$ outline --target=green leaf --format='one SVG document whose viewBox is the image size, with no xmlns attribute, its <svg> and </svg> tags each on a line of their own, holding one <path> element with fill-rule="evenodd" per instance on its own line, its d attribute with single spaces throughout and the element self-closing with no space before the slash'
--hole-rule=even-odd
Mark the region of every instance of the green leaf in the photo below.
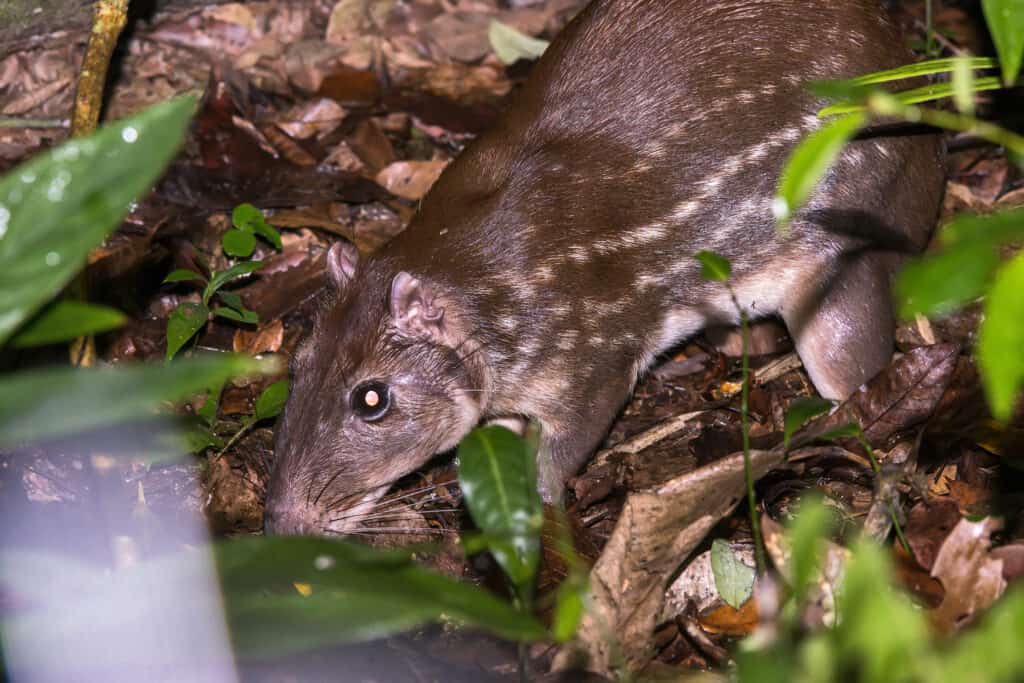
<svg viewBox="0 0 1024 683">
<path fill-rule="evenodd" d="M 254 229 L 256 234 L 261 236 L 274 246 L 276 249 L 281 250 L 283 246 L 280 233 L 272 226 L 268 223 L 264 221 L 255 225 Z"/>
<path fill-rule="evenodd" d="M 1024 57 L 1024 0 L 982 0 L 982 8 L 1002 66 L 1003 83 L 1009 88 L 1016 82 Z"/>
<path fill-rule="evenodd" d="M 1011 261 L 998 270 L 985 303 L 985 316 L 978 333 L 977 355 L 987 397 L 994 416 L 1001 421 L 1007 421 L 1011 417 L 1016 400 L 1024 384 L 1024 278 L 1024 253 L 1018 253 Z"/>
<path fill-rule="evenodd" d="M 490 548 L 496 559 L 514 584 L 519 587 L 527 586 L 534 577 L 539 560 L 540 533 L 543 523 L 543 509 L 537 486 L 533 453 L 529 450 L 524 440 L 503 427 L 490 426 L 473 430 L 461 443 L 458 448 L 460 486 L 473 521 L 487 535 L 503 542 L 491 542 Z"/>
<path fill-rule="evenodd" d="M 258 315 L 254 312 L 246 309 L 243 311 L 237 311 L 228 307 L 219 307 L 212 309 L 212 314 L 238 323 L 247 324 L 254 324 L 258 323 Z"/>
<path fill-rule="evenodd" d="M 893 101 L 902 105 L 910 105 L 936 101 L 956 95 L 958 85 L 951 82 L 942 82 L 927 85 L 893 94 Z M 877 96 L 885 91 L 867 90 L 865 96 L 854 102 L 843 102 L 826 107 L 819 111 L 817 115 L 823 117 L 846 114 L 864 111 L 865 107 L 864 100 L 873 95 Z M 969 92 L 974 93 L 1002 89 L 1002 84 L 997 77 L 984 77 L 971 80 Z"/>
<path fill-rule="evenodd" d="M 250 232 L 255 231 L 255 225 L 264 221 L 264 215 L 259 209 L 250 203 L 244 203 L 237 206 L 232 213 L 232 223 L 237 229 Z"/>
<path fill-rule="evenodd" d="M 972 95 L 974 91 L 974 75 L 968 64 L 968 59 L 959 59 L 954 62 L 954 69 L 951 82 L 954 101 L 957 110 L 968 115 L 974 115 L 974 99 Z"/>
<path fill-rule="evenodd" d="M 983 295 L 1000 263 L 999 245 L 1024 239 L 1024 208 L 985 216 L 965 215 L 959 217 L 943 229 L 939 236 L 943 248 L 938 252 L 912 261 L 905 266 L 896 280 L 895 289 L 901 315 L 905 318 L 918 314 L 945 314 Z"/>
<path fill-rule="evenodd" d="M 702 264 L 701 273 L 701 277 L 705 280 L 726 282 L 730 276 L 731 272 L 731 263 L 724 257 L 716 253 L 709 251 L 700 251 L 693 256 Z"/>
<path fill-rule="evenodd" d="M 264 238 L 278 250 L 282 248 L 280 233 L 267 222 L 262 211 L 251 204 L 245 203 L 235 208 L 232 214 L 232 222 L 238 230 L 254 233 Z"/>
<path fill-rule="evenodd" d="M 945 315 L 983 295 L 993 273 L 1000 263 L 998 249 L 985 241 L 975 240 L 942 250 L 934 254 L 909 261 L 898 275 L 894 288 L 899 307 L 900 316 L 905 319 L 917 314 L 928 315 Z"/>
<path fill-rule="evenodd" d="M 5 342 L 28 317 L 57 294 L 84 265 L 88 252 L 120 224 L 131 202 L 149 189 L 178 149 L 196 100 L 184 97 L 157 105 L 131 118 L 109 124 L 88 138 L 71 140 L 23 164 L 0 178 L 0 346 Z"/>
<path fill-rule="evenodd" d="M 858 438 L 862 436 L 863 432 L 860 426 L 853 422 L 831 429 L 815 437 L 822 441 L 831 441 L 848 438 Z"/>
<path fill-rule="evenodd" d="M 171 314 L 168 320 L 166 335 L 167 341 L 167 347 L 166 356 L 167 360 L 172 359 L 185 343 L 189 341 L 203 326 L 209 318 L 210 310 L 206 305 L 199 303 L 186 302 L 178 305 Z"/>
<path fill-rule="evenodd" d="M 946 58 L 924 61 L 906 65 L 892 69 L 870 73 L 851 79 L 850 83 L 861 85 L 868 85 L 913 78 L 939 73 L 946 73 L 954 71 L 957 67 L 957 62 L 962 62 L 972 69 L 990 69 L 999 67 L 997 61 L 989 57 L 974 57 L 958 58 Z"/>
<path fill-rule="evenodd" d="M 239 313 L 249 318 L 254 322 L 258 322 L 258 315 L 250 309 L 246 308 L 241 298 L 237 293 L 224 290 L 220 290 L 216 295 L 225 304 Z"/>
<path fill-rule="evenodd" d="M 546 41 L 533 38 L 522 33 L 516 29 L 496 20 L 491 20 L 488 33 L 490 43 L 499 59 L 505 64 L 512 64 L 521 59 L 532 60 L 539 58 L 550 44 Z"/>
<path fill-rule="evenodd" d="M 13 346 L 21 348 L 51 344 L 82 336 L 100 333 L 115 329 L 125 324 L 127 317 L 121 311 L 105 306 L 70 300 L 63 300 L 52 304 L 20 330 L 12 341 Z"/>
<path fill-rule="evenodd" d="M 552 618 L 551 629 L 554 639 L 559 642 L 568 642 L 574 638 L 585 609 L 588 592 L 588 584 L 587 575 L 582 572 L 573 572 L 557 587 L 555 607 Z"/>
<path fill-rule="evenodd" d="M 124 365 L 96 368 L 60 368 L 25 371 L 0 379 L 0 447 L 46 437 L 53 437 L 127 420 L 151 417 L 163 402 L 183 400 L 215 383 L 238 375 L 268 371 L 276 365 L 246 357 L 225 354 L 154 365 Z"/>
<path fill-rule="evenodd" d="M 794 213 L 807 201 L 814 189 L 840 154 L 845 145 L 867 121 L 865 114 L 851 114 L 830 121 L 807 137 L 792 151 L 785 165 L 773 205 L 773 212 L 779 225 L 785 226 Z"/>
<path fill-rule="evenodd" d="M 224 285 L 234 280 L 247 275 L 259 269 L 264 264 L 260 261 L 246 261 L 237 264 L 226 270 L 213 275 L 203 294 L 203 299 L 204 303 L 209 303 L 210 298 Z"/>
<path fill-rule="evenodd" d="M 735 609 L 740 609 L 752 594 L 756 573 L 755 569 L 743 563 L 733 550 L 730 544 L 722 539 L 715 539 L 712 544 L 711 553 L 711 561 L 716 587 L 720 595 L 726 603 Z"/>
<path fill-rule="evenodd" d="M 255 415 L 257 420 L 270 419 L 278 416 L 283 408 L 287 400 L 289 392 L 289 383 L 287 379 L 283 379 L 273 383 L 264 390 L 257 400 L 255 407 Z"/>
<path fill-rule="evenodd" d="M 482 589 L 434 573 L 415 564 L 406 553 L 379 550 L 331 539 L 288 537 L 266 537 L 233 540 L 215 547 L 226 606 L 235 642 L 241 653 L 263 656 L 296 652 L 324 645 L 368 640 L 387 636 L 430 621 L 450 620 L 482 628 L 512 640 L 528 641 L 547 637 L 546 630 L 530 616 L 519 612 Z M 298 596 L 292 587 L 295 582 L 308 584 L 313 590 L 309 597 Z"/>
<path fill-rule="evenodd" d="M 789 578 L 794 594 L 794 599 L 798 608 L 802 605 L 813 580 L 818 574 L 821 564 L 823 547 L 822 542 L 833 520 L 831 513 L 818 497 L 806 496 L 801 500 L 799 512 L 787 529 L 787 537 L 789 544 Z"/>
<path fill-rule="evenodd" d="M 255 248 L 256 240 L 254 233 L 240 230 L 230 230 L 222 236 L 222 245 L 225 253 L 232 257 L 241 258 L 247 258 L 252 255 Z"/>
<path fill-rule="evenodd" d="M 833 402 L 819 397 L 801 397 L 794 401 L 785 414 L 784 427 L 784 448 L 788 448 L 791 437 L 802 426 L 811 419 L 827 412 L 834 406 Z"/>
<path fill-rule="evenodd" d="M 173 283 L 185 281 L 195 281 L 206 282 L 206 278 L 199 274 L 191 270 L 185 269 L 176 269 L 167 275 L 163 281 L 163 284 Z"/>
<path fill-rule="evenodd" d="M 205 400 L 201 407 L 196 411 L 197 416 L 200 417 L 207 426 L 212 427 L 216 420 L 221 396 L 225 382 L 219 381 L 212 384 L 208 389 Z"/>
</svg>

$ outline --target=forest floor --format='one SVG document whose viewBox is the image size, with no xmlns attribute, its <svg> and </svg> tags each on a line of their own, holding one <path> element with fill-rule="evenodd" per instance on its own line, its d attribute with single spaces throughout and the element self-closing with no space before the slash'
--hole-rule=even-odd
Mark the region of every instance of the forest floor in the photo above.
<svg viewBox="0 0 1024 683">
<path fill-rule="evenodd" d="M 290 356 L 309 331 L 328 279 L 323 254 L 340 237 L 370 252 L 400 232 L 439 173 L 466 143 L 493 122 L 531 68 L 527 58 L 508 65 L 497 58 L 490 34 L 493 20 L 548 41 L 583 4 L 583 0 L 549 0 L 509 9 L 495 0 L 424 0 L 374 3 L 275 0 L 190 9 L 133 25 L 115 61 L 105 119 L 115 119 L 183 93 L 203 93 L 185 150 L 150 196 L 135 206 L 122 227 L 90 260 L 88 275 L 91 296 L 128 312 L 130 324 L 98 340 L 103 362 L 163 359 L 169 318 L 180 304 L 199 302 L 199 289 L 187 282 L 162 284 L 170 271 L 221 272 L 234 262 L 221 243 L 236 205 L 253 203 L 282 234 L 282 247 L 258 239 L 250 258 L 266 262 L 258 274 L 229 287 L 259 319 L 252 325 L 215 317 L 183 347 Z M 884 469 L 878 477 L 862 444 L 853 439 L 804 446 L 756 485 L 760 512 L 768 522 L 786 523 L 808 490 L 821 493 L 842 522 L 837 539 L 864 530 L 889 542 L 902 585 L 931 616 L 938 631 L 953 632 L 987 609 L 1024 570 L 1024 421 L 1003 425 L 990 419 L 971 352 L 981 310 L 977 304 L 941 320 L 916 319 L 899 325 L 894 363 L 839 411 L 857 417 Z M 590 465 L 571 481 L 568 511 L 579 553 L 590 563 L 599 559 L 629 495 L 686 475 L 741 449 L 739 337 L 735 329 L 704 333 L 661 361 L 643 380 Z M 102 490 L 116 502 L 103 505 L 133 533 L 140 490 L 157 519 L 199 509 L 218 535 L 260 534 L 274 423 L 264 420 L 232 438 L 254 412 L 255 399 L 280 376 L 225 387 L 205 433 L 206 453 L 185 464 L 123 465 L 112 485 L 96 486 L 81 443 L 53 444 L 3 459 L 0 496 L 28 506 L 83 508 Z M 756 601 L 736 610 L 719 597 L 710 568 L 711 539 L 726 539 L 740 558 L 752 558 L 749 516 L 741 505 L 721 518 L 668 591 L 675 612 L 657 628 L 651 674 L 722 665 L 726 646 L 758 626 Z M 0 127 L 0 172 L 64 139 L 84 37 L 64 36 L 0 58 L 0 116 L 22 118 L 22 125 Z M 496 580 L 496 567 L 466 558 L 452 538 L 466 523 L 450 457 L 400 483 L 402 514 L 362 536 L 376 546 L 441 540 L 431 564 L 447 573 L 483 582 Z M 347 649 L 343 658 L 355 677 L 393 666 L 390 680 L 437 680 L 506 678 L 516 663 L 515 649 L 490 639 L 435 629 L 415 646 L 400 638 L 361 650 L 359 665 Z M 752 328 L 751 438 L 754 449 L 769 449 L 781 443 L 787 407 L 814 392 L 782 324 L 768 319 Z M 958 145 L 952 139 L 943 216 L 1024 206 L 1024 180 L 997 148 Z M 936 16 L 946 48 L 979 49 L 975 18 L 952 6 Z M 893 540 L 886 505 L 895 491 L 907 547 Z M 2 365 L 33 365 L 60 357 L 60 350 L 19 354 Z M 541 595 L 558 584 L 565 567 L 548 561 L 539 581 Z M 253 680 L 275 680 L 297 670 L 293 660 L 253 673 Z M 302 660 L 306 672 L 337 665 L 328 651 Z M 539 645 L 531 653 L 541 666 L 554 652 Z M 905 23 L 921 35 L 914 3 Z M 183 410 L 201 415 L 204 397 Z"/>
</svg>

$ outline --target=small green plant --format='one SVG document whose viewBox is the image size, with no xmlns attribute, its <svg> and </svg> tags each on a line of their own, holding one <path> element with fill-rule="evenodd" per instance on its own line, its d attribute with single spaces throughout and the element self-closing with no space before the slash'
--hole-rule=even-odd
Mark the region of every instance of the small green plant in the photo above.
<svg viewBox="0 0 1024 683">
<path fill-rule="evenodd" d="M 167 343 L 166 359 L 170 360 L 204 326 L 211 316 L 218 316 L 237 323 L 254 324 L 258 322 L 258 315 L 245 307 L 240 296 L 236 293 L 222 289 L 225 285 L 253 273 L 263 265 L 261 261 L 244 261 L 218 273 L 213 273 L 209 279 L 193 271 L 184 269 L 173 270 L 165 279 L 163 283 L 174 283 L 186 281 L 197 281 L 204 284 L 200 302 L 182 302 L 175 308 L 168 320 L 166 335 Z M 211 301 L 215 297 L 224 305 L 211 307 Z"/>
<path fill-rule="evenodd" d="M 211 447 L 219 449 L 214 457 L 220 457 L 251 430 L 259 422 L 276 418 L 283 409 L 288 397 L 289 383 L 287 379 L 282 379 L 269 385 L 261 392 L 255 404 L 253 413 L 241 417 L 240 422 L 231 422 L 232 436 L 225 442 L 218 432 L 220 425 L 217 419 L 220 397 L 223 387 L 223 383 L 210 388 L 203 404 L 196 412 L 201 424 L 190 433 L 190 451 L 199 452 Z"/>
<path fill-rule="evenodd" d="M 250 203 L 243 203 L 235 208 L 232 214 L 232 221 L 233 227 L 222 236 L 222 245 L 224 252 L 230 256 L 238 258 L 250 258 L 256 246 L 256 237 L 260 236 L 278 250 L 282 249 L 282 241 L 279 232 L 266 221 L 262 212 Z"/>
<path fill-rule="evenodd" d="M 1024 651 L 1015 644 L 1024 625 L 1024 592 L 1019 587 L 996 604 L 977 628 L 950 642 L 931 634 L 924 614 L 905 594 L 893 587 L 891 562 L 885 550 L 867 538 L 853 544 L 838 591 L 835 626 L 808 634 L 801 620 L 822 565 L 826 530 L 830 516 L 825 506 L 807 499 L 788 530 L 790 607 L 779 611 L 779 621 L 769 637 L 757 633 L 742 644 L 736 654 L 739 683 L 773 681 L 880 683 L 894 682 L 925 683 L 971 681 L 977 683 L 1011 683 L 1024 677 Z"/>
</svg>

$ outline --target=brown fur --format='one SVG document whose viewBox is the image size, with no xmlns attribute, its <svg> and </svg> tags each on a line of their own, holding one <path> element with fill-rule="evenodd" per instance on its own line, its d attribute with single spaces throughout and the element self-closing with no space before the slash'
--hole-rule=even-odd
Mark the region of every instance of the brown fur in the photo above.
<svg viewBox="0 0 1024 683">
<path fill-rule="evenodd" d="M 806 80 L 845 77 L 907 63 L 910 57 L 874 0 L 596 0 L 550 46 L 507 116 L 473 143 L 442 175 L 409 227 L 378 254 L 363 261 L 339 248 L 330 254 L 340 292 L 297 359 L 295 384 L 281 429 L 268 506 L 269 530 L 343 532 L 346 526 L 330 522 L 334 509 L 370 500 L 400 476 L 422 466 L 437 450 L 455 444 L 479 418 L 520 414 L 540 420 L 544 436 L 539 460 L 543 493 L 551 500 L 599 443 L 638 377 L 656 355 L 711 322 L 736 320 L 736 311 L 720 285 L 701 281 L 693 253 L 706 248 L 731 259 L 739 301 L 753 316 L 782 313 L 817 388 L 827 397 L 842 398 L 882 368 L 892 351 L 892 317 L 887 286 L 891 270 L 903 254 L 921 250 L 933 225 L 943 180 L 937 138 L 877 137 L 853 142 L 794 221 L 789 239 L 777 240 L 770 204 L 783 162 L 797 141 L 819 124 L 814 114 L 824 104 L 801 88 Z M 373 377 L 395 386 L 392 414 L 366 425 L 348 409 L 348 395 L 359 382 Z M 400 272 L 412 274 L 416 287 L 403 286 L 402 322 L 396 319 L 394 284 Z"/>
</svg>

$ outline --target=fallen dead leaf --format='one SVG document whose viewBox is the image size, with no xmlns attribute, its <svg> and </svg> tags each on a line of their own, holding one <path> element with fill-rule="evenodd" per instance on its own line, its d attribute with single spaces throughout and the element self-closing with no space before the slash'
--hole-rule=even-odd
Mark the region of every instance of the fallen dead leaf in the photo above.
<svg viewBox="0 0 1024 683">
<path fill-rule="evenodd" d="M 1001 596 L 1007 586 L 1003 574 L 1003 560 L 993 557 L 990 552 L 990 535 L 1001 526 L 1000 522 L 991 516 L 977 522 L 962 519 L 944 541 L 936 557 L 931 574 L 941 582 L 945 590 L 944 601 L 929 614 L 935 626 L 941 633 L 950 634 L 960 629 Z"/>
<path fill-rule="evenodd" d="M 812 421 L 794 435 L 790 445 L 794 447 L 813 441 L 817 436 L 852 423 L 858 424 L 871 444 L 881 447 L 892 435 L 921 423 L 930 416 L 942 397 L 956 367 L 960 349 L 957 344 L 938 344 L 911 350 L 894 361 L 877 376 L 863 386 L 833 412 Z"/>
<path fill-rule="evenodd" d="M 274 353 L 280 350 L 284 335 L 284 328 L 281 320 L 274 320 L 267 324 L 259 326 L 254 332 L 240 327 L 236 330 L 233 341 L 233 351 L 238 352 L 243 352 L 255 355 L 263 353 Z"/>
<path fill-rule="evenodd" d="M 587 658 L 590 670 L 609 672 L 623 660 L 629 669 L 638 670 L 650 660 L 652 637 L 662 611 L 668 582 L 679 565 L 717 522 L 734 509 L 744 492 L 743 454 L 733 454 L 650 490 L 632 494 L 627 499 L 615 528 L 590 576 L 592 599 L 578 631 L 579 646 Z M 784 461 L 778 451 L 753 451 L 751 455 L 755 480 Z"/>
<path fill-rule="evenodd" d="M 432 160 L 430 161 L 402 161 L 391 163 L 377 174 L 375 179 L 377 183 L 393 194 L 402 198 L 415 201 L 424 197 L 447 165 L 447 160 Z"/>
</svg>

